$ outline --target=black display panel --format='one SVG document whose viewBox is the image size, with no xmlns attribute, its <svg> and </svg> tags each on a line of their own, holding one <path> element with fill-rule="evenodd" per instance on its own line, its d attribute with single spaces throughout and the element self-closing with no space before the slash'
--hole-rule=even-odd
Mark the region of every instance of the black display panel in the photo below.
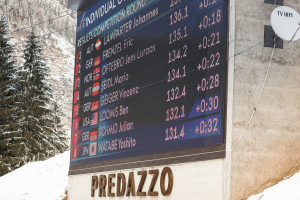
<svg viewBox="0 0 300 200">
<path fill-rule="evenodd" d="M 227 61 L 228 4 L 226 0 L 101 0 L 78 16 L 74 85 L 71 154 L 71 166 L 149 155 L 224 144 L 225 132 Z"/>
</svg>

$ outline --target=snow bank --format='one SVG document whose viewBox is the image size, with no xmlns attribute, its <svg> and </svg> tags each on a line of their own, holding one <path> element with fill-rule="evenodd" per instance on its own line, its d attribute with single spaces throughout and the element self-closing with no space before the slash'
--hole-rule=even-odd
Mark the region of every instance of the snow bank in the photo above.
<svg viewBox="0 0 300 200">
<path fill-rule="evenodd" d="M 30 163 L 0 178 L 0 199 L 3 200 L 61 200 L 65 195 L 65 189 L 67 188 L 68 178 L 67 176 L 69 163 L 69 157 L 70 153 L 68 151 L 64 153 L 57 156 L 44 161 Z"/>
<path fill-rule="evenodd" d="M 298 173 L 291 177 L 287 179 L 282 181 L 275 185 L 267 189 L 261 193 L 257 195 L 252 196 L 247 200 L 300 200 L 300 172 L 298 172 Z"/>
</svg>

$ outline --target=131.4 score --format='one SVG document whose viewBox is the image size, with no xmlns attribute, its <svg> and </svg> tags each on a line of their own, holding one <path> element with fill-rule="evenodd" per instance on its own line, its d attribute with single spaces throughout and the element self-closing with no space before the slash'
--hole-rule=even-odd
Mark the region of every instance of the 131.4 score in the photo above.
<svg viewBox="0 0 300 200">
<path fill-rule="evenodd" d="M 181 138 L 183 138 L 185 135 L 184 125 L 181 125 L 181 127 L 179 126 L 173 126 L 166 128 L 165 133 L 166 134 L 165 137 L 165 141 L 174 140 Z"/>
</svg>

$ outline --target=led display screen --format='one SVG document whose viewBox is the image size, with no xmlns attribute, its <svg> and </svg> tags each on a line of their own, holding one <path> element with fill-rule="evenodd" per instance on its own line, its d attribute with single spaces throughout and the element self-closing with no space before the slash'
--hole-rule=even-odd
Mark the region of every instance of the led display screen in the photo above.
<svg viewBox="0 0 300 200">
<path fill-rule="evenodd" d="M 227 0 L 101 0 L 79 15 L 77 21 L 76 58 L 74 77 L 74 90 L 72 124 L 71 161 L 71 166 L 118 159 L 177 151 L 182 150 L 224 144 L 225 132 L 227 62 L 228 4 Z"/>
</svg>

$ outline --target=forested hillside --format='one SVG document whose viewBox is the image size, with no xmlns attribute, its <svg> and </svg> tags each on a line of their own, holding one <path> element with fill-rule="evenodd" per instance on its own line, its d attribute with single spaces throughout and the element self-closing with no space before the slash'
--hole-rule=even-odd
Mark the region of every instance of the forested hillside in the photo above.
<svg viewBox="0 0 300 200">
<path fill-rule="evenodd" d="M 0 5 L 1 15 L 6 17 L 8 19 L 8 23 L 14 36 L 15 35 L 21 36 L 25 33 L 30 29 L 23 29 L 27 26 L 34 25 L 35 29 L 40 33 L 45 34 L 51 31 L 63 30 L 56 33 L 62 36 L 68 41 L 72 43 L 74 40 L 75 28 L 72 26 L 75 25 L 75 19 L 76 13 L 71 11 L 66 8 L 66 0 L 0 0 Z"/>
<path fill-rule="evenodd" d="M 31 161 L 44 160 L 66 150 L 69 142 L 72 95 L 73 80 L 74 44 L 76 14 L 65 8 L 65 1 L 33 0 L 0 0 L 0 121 L 0 176 L 17 168 Z"/>
<path fill-rule="evenodd" d="M 62 112 L 62 119 L 64 131 L 68 132 L 70 124 L 73 77 L 74 48 L 75 36 L 76 13 L 66 8 L 67 0 L 0 0 L 0 15 L 7 18 L 9 29 L 10 42 L 12 43 L 14 50 L 14 56 L 16 56 L 17 64 L 22 63 L 26 35 L 28 35 L 31 30 L 34 30 L 36 34 L 42 36 L 39 37 L 40 43 L 44 49 L 42 53 L 50 69 L 51 80 L 54 90 L 54 96 L 57 100 Z"/>
</svg>

